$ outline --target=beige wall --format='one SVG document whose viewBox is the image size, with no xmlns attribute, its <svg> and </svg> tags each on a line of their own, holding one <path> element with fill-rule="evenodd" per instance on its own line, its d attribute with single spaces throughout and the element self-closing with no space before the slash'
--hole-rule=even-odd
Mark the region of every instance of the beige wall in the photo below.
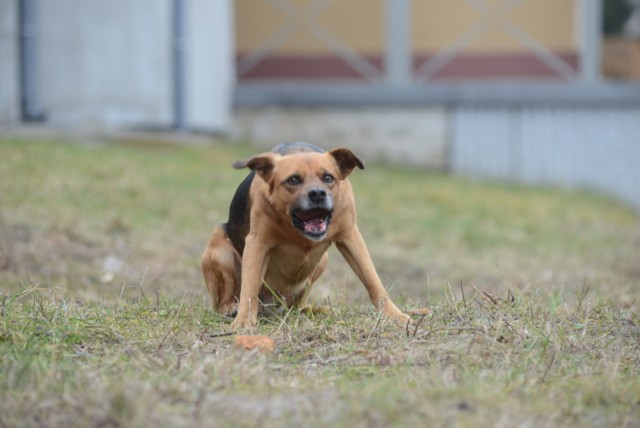
<svg viewBox="0 0 640 428">
<path fill-rule="evenodd" d="M 281 29 L 289 22 L 295 22 L 295 31 L 272 52 L 279 54 L 326 54 L 332 52 L 327 45 L 314 36 L 309 28 L 308 9 L 314 2 L 309 0 L 289 0 L 287 2 L 296 6 L 296 11 L 292 14 L 293 18 L 269 1 L 261 0 L 236 0 L 236 52 L 247 52 L 258 46 Z M 380 53 L 384 48 L 384 0 L 336 0 L 320 13 L 315 15 L 316 21 L 352 48 L 362 52 Z"/>
<path fill-rule="evenodd" d="M 415 51 L 434 51 L 450 45 L 482 18 L 482 15 L 465 0 L 451 0 L 447 1 L 413 1 L 412 40 Z M 513 24 L 548 48 L 554 50 L 571 50 L 576 49 L 575 33 L 577 0 L 525 0 L 505 14 Z M 486 51 L 511 51 L 524 49 L 518 41 L 503 29 L 498 18 L 501 0 L 486 0 L 486 4 L 490 6 L 490 26 L 470 43 L 466 46 L 465 51 L 479 52 Z"/>
<path fill-rule="evenodd" d="M 332 51 L 310 31 L 305 11 L 314 2 L 310 0 L 287 0 L 297 8 L 293 19 L 273 3 L 266 0 L 236 0 L 236 48 L 238 53 L 245 53 L 254 49 L 283 28 L 287 22 L 295 22 L 295 31 L 272 51 L 275 55 L 318 54 L 328 54 Z M 383 54 L 385 41 L 385 0 L 335 0 L 318 15 L 317 21 L 350 47 L 363 53 Z M 412 0 L 412 40 L 414 52 L 433 52 L 451 44 L 474 24 L 482 16 L 465 0 Z M 548 48 L 554 50 L 577 50 L 575 35 L 577 0 L 523 0 L 506 15 L 516 26 Z M 499 51 L 514 51 L 525 50 L 519 42 L 502 29 L 497 19 L 493 19 L 490 27 L 465 48 L 466 52 Z M 485 0 L 492 9 L 498 8 L 504 0 Z"/>
</svg>

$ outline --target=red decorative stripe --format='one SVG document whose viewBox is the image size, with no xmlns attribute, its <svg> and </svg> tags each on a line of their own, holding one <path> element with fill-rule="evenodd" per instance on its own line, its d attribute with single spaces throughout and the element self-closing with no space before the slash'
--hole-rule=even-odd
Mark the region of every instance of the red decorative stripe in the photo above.
<svg viewBox="0 0 640 428">
<path fill-rule="evenodd" d="M 455 57 L 431 77 L 435 80 L 442 79 L 455 79 L 501 77 L 509 78 L 524 77 L 547 78 L 563 78 L 557 72 L 548 66 L 536 56 L 530 53 L 498 53 L 494 54 L 463 54 Z M 578 71 L 578 57 L 576 53 L 560 52 L 553 53 L 574 70 Z M 414 68 L 418 67 L 431 57 L 424 55 L 415 57 Z"/>
<path fill-rule="evenodd" d="M 239 80 L 268 79 L 285 79 L 289 78 L 302 79 L 330 79 L 334 78 L 347 79 L 363 79 L 362 75 L 339 57 L 330 55 L 322 56 L 301 55 L 291 56 L 283 56 L 279 55 L 267 57 L 246 73 L 238 76 Z M 366 56 L 366 60 L 382 73 L 382 57 Z"/>
<path fill-rule="evenodd" d="M 519 52 L 515 53 L 459 54 L 432 76 L 430 80 L 457 80 L 477 78 L 554 78 L 559 79 L 563 78 L 533 54 Z M 363 79 L 362 75 L 339 57 L 331 55 L 276 55 L 266 58 L 250 70 L 237 77 L 241 81 L 245 81 L 265 79 L 307 79 L 311 80 L 334 79 Z M 553 52 L 572 69 L 578 70 L 578 55 L 574 52 Z M 383 75 L 383 58 L 379 55 L 365 55 L 364 58 Z M 416 69 L 434 55 L 415 55 L 414 60 L 414 69 Z"/>
</svg>

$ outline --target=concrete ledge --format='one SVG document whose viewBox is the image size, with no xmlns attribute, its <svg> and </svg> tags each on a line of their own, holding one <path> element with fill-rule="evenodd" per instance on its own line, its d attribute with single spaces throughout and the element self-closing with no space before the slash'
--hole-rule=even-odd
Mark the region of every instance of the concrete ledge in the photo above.
<svg viewBox="0 0 640 428">
<path fill-rule="evenodd" d="M 445 106 L 472 105 L 495 105 L 510 106 L 609 104 L 640 104 L 640 84 L 620 83 L 587 84 L 581 83 L 570 84 L 565 82 L 555 83 L 470 83 L 434 84 L 423 86 L 391 87 L 344 82 L 325 84 L 301 81 L 293 82 L 266 81 L 259 83 L 240 83 L 234 93 L 235 104 L 239 107 L 278 106 Z"/>
<path fill-rule="evenodd" d="M 350 147 L 363 157 L 365 161 L 381 161 L 391 163 L 438 168 L 446 168 L 446 144 L 447 116 L 444 109 L 433 106 L 417 106 L 401 108 L 380 106 L 365 108 L 355 108 L 347 106 L 311 106 L 303 107 L 289 106 L 249 107 L 236 107 L 233 133 L 234 137 L 249 140 L 254 144 L 268 150 L 282 142 L 304 141 L 318 145 L 326 149 L 343 146 Z"/>
</svg>

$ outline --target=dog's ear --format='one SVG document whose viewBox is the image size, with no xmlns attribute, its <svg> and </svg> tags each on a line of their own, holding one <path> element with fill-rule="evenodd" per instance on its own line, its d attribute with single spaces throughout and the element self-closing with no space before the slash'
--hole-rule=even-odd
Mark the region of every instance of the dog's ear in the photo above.
<svg viewBox="0 0 640 428">
<path fill-rule="evenodd" d="M 269 182 L 272 176 L 276 158 L 280 157 L 280 155 L 268 152 L 263 154 L 252 157 L 247 159 L 236 161 L 233 165 L 234 168 L 239 169 L 247 167 L 256 172 L 265 182 Z"/>
<path fill-rule="evenodd" d="M 344 148 L 337 148 L 329 151 L 329 153 L 335 160 L 340 170 L 343 179 L 348 177 L 356 166 L 361 169 L 364 169 L 364 164 L 361 159 L 348 149 Z"/>
</svg>

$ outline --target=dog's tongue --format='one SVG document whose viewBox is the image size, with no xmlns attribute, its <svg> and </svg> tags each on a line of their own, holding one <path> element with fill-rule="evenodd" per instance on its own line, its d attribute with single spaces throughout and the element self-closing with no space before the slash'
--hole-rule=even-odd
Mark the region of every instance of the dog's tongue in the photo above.
<svg viewBox="0 0 640 428">
<path fill-rule="evenodd" d="M 321 233 L 325 231 L 326 229 L 326 224 L 324 220 L 319 218 L 320 219 L 312 219 L 304 222 L 304 228 L 305 232 L 314 233 Z"/>
</svg>

